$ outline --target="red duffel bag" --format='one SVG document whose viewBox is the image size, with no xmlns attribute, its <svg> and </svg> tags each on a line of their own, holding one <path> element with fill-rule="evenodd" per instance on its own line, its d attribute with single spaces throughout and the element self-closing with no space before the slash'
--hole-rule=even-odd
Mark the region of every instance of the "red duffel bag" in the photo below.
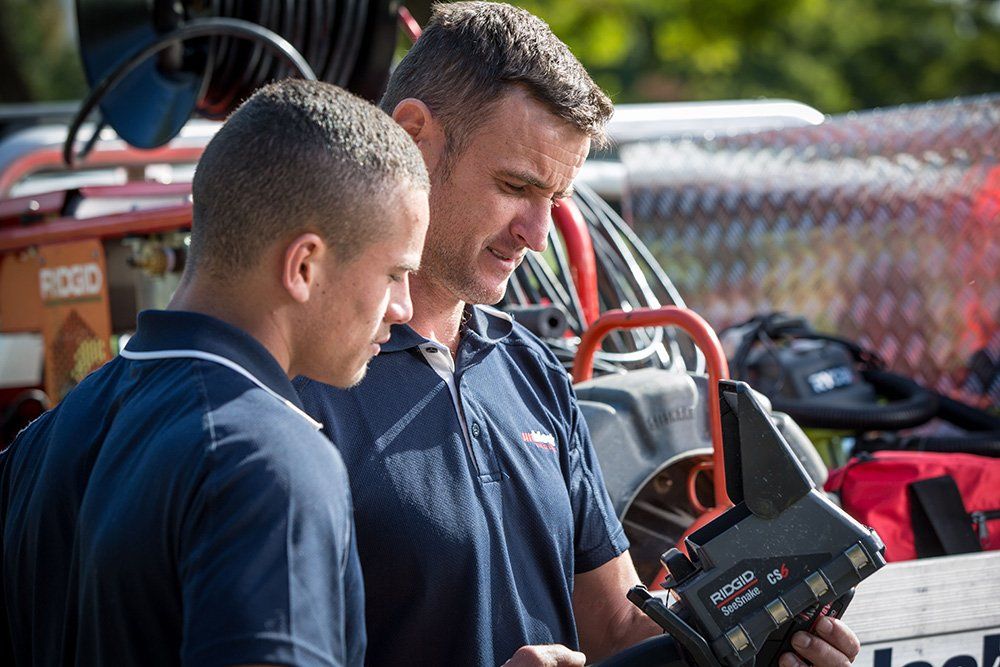
<svg viewBox="0 0 1000 667">
<path fill-rule="evenodd" d="M 875 529 L 886 545 L 885 557 L 889 561 L 911 560 L 915 558 L 1000 549 L 1000 459 L 969 454 L 895 451 L 880 451 L 853 458 L 843 467 L 831 472 L 824 489 L 839 494 L 843 509 L 860 522 Z"/>
</svg>

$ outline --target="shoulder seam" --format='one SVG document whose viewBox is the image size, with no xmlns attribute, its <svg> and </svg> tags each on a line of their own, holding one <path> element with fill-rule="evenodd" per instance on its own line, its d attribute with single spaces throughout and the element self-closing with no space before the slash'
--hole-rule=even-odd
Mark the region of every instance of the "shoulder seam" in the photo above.
<svg viewBox="0 0 1000 667">
<path fill-rule="evenodd" d="M 530 341 L 520 340 L 510 340 L 506 339 L 498 342 L 498 345 L 523 348 L 527 350 L 540 362 L 550 369 L 561 375 L 566 374 L 566 370 L 560 364 L 551 362 L 553 361 L 547 358 L 543 353 L 536 349 L 536 345 Z"/>
<path fill-rule="evenodd" d="M 217 446 L 217 437 L 215 429 L 214 418 L 213 413 L 214 409 L 209 399 L 208 394 L 207 386 L 205 382 L 199 360 L 195 360 L 192 364 L 197 383 L 201 391 L 202 399 L 205 405 L 205 416 L 207 421 L 212 450 Z"/>
</svg>

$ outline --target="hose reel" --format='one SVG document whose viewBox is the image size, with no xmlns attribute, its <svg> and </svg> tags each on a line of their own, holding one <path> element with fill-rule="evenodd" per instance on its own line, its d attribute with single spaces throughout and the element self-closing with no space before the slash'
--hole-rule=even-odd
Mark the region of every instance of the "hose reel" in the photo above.
<svg viewBox="0 0 1000 667">
<path fill-rule="evenodd" d="M 140 148 L 155 148 L 173 139 L 194 112 L 211 119 L 223 119 L 256 89 L 270 81 L 294 75 L 333 83 L 375 102 L 385 88 L 396 43 L 398 0 L 99 0 L 76 0 L 81 59 L 91 91 L 70 127 L 63 153 L 67 165 L 88 152 L 93 138 L 77 156 L 73 151 L 76 134 L 94 107 L 100 108 L 102 118 L 94 134 L 95 139 L 103 125 L 110 125 L 125 142 Z"/>
</svg>

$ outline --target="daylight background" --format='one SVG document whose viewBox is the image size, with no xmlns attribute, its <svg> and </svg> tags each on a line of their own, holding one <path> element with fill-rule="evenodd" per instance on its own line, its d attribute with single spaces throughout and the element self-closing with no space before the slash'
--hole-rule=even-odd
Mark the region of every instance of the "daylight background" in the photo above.
<svg viewBox="0 0 1000 667">
<path fill-rule="evenodd" d="M 1000 91 L 1000 0 L 523 0 L 515 3 L 545 18 L 617 102 L 708 100 L 771 97 L 792 98 L 830 113 Z M 87 92 L 76 50 L 71 0 L 0 0 L 0 103 L 80 99 Z M 426 21 L 428 1 L 406 2 L 420 21 Z"/>
</svg>

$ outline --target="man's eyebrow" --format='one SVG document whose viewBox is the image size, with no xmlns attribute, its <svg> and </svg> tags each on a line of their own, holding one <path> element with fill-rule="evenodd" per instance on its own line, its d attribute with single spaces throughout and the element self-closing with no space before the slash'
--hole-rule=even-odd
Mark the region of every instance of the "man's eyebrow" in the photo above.
<svg viewBox="0 0 1000 667">
<path fill-rule="evenodd" d="M 500 171 L 499 175 L 503 177 L 512 178 L 523 182 L 542 191 L 550 190 L 554 187 L 542 181 L 532 173 L 518 170 L 505 170 Z M 573 189 L 571 185 L 570 187 L 562 191 L 556 192 L 553 196 L 554 199 L 562 199 L 570 197 L 573 193 Z"/>
<path fill-rule="evenodd" d="M 398 265 L 394 269 L 394 271 L 399 272 L 417 272 L 419 269 L 419 261 L 415 262 L 404 262 Z"/>
</svg>

